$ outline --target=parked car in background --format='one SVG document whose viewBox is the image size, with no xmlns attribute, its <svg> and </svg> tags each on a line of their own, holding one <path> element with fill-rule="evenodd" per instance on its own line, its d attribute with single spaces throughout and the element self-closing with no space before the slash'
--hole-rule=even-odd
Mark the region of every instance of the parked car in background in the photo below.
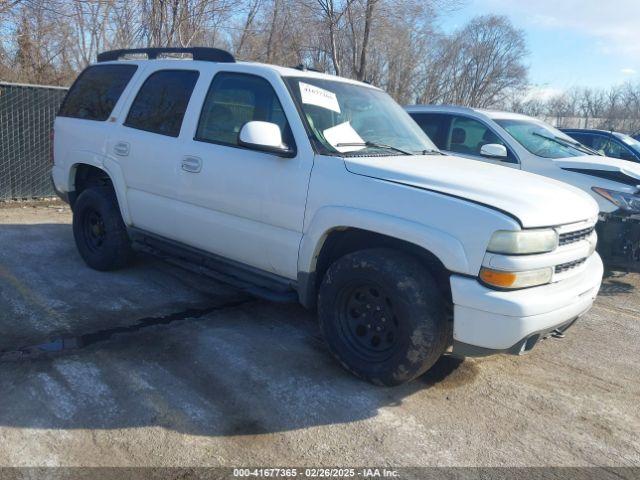
<svg viewBox="0 0 640 480">
<path fill-rule="evenodd" d="M 573 185 L 592 195 L 599 204 L 601 220 L 598 224 L 599 250 L 610 267 L 640 271 L 640 164 L 629 161 L 602 156 L 559 130 L 541 121 L 524 115 L 454 106 L 430 106 L 418 105 L 405 108 L 408 112 L 440 149 L 451 154 L 514 169 L 519 169 L 545 176 Z"/>
<path fill-rule="evenodd" d="M 192 262 L 201 270 L 217 270 L 242 288 L 269 298 L 298 301 L 318 311 L 321 329 L 332 353 L 350 371 L 376 384 L 393 385 L 408 381 L 429 369 L 448 348 L 457 356 L 528 352 L 543 337 L 562 332 L 591 307 L 600 286 L 603 270 L 594 231 L 598 213 L 596 202 L 577 188 L 539 176 L 442 154 L 404 110 L 380 89 L 364 83 L 315 72 L 235 60 L 229 53 L 214 49 L 141 49 L 103 53 L 74 82 L 55 121 L 53 181 L 60 195 L 72 204 L 74 235 L 78 251 L 89 267 L 108 271 L 128 265 L 133 245 Z M 157 59 L 162 53 L 192 53 L 193 61 Z"/>
<path fill-rule="evenodd" d="M 594 129 L 560 129 L 560 130 L 579 142 L 607 157 L 637 162 L 640 162 L 640 142 L 632 137 L 622 133 L 610 131 Z"/>
</svg>

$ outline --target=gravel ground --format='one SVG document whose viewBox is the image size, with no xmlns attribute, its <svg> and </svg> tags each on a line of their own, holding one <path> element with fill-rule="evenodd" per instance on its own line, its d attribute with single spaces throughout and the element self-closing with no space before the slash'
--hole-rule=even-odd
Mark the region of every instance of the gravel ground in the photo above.
<svg viewBox="0 0 640 480">
<path fill-rule="evenodd" d="M 525 357 L 500 356 L 462 361 L 444 357 L 433 370 L 411 384 L 395 388 L 373 387 L 350 376 L 333 361 L 322 341 L 312 314 L 296 305 L 271 304 L 244 296 L 232 289 L 144 256 L 126 271 L 104 274 L 86 269 L 74 249 L 68 208 L 47 203 L 36 206 L 4 206 L 0 211 L 0 352 L 55 339 L 120 328 L 98 337 L 83 337 L 87 346 L 35 357 L 5 355 L 0 364 L 0 466 L 274 466 L 299 465 L 480 466 L 640 466 L 640 275 L 617 275 L 607 279 L 594 308 L 569 331 L 565 340 L 545 340 Z"/>
</svg>

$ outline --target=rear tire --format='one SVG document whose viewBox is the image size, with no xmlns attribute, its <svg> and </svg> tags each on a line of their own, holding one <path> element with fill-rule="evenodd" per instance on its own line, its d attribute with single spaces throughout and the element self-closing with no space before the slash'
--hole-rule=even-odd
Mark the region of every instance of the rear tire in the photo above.
<svg viewBox="0 0 640 480">
<path fill-rule="evenodd" d="M 96 270 L 103 271 L 116 270 L 124 267 L 131 262 L 133 254 L 129 237 L 122 219 L 116 196 L 112 188 L 108 186 L 101 186 L 88 188 L 80 194 L 75 203 L 73 211 L 73 232 L 77 248 L 81 256 L 87 265 Z"/>
<path fill-rule="evenodd" d="M 407 382 L 423 374 L 439 359 L 446 349 L 449 333 L 446 311 L 446 303 L 432 275 L 413 256 L 389 249 L 380 248 L 360 251 L 346 255 L 332 264 L 324 276 L 319 292 L 318 311 L 321 328 L 330 350 L 345 368 L 356 375 L 374 384 L 391 386 Z"/>
</svg>

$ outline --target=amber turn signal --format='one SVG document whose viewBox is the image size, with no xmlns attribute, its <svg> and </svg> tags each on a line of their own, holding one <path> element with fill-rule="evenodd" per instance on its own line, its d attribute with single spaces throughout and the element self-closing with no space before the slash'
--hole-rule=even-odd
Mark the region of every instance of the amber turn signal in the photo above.
<svg viewBox="0 0 640 480">
<path fill-rule="evenodd" d="M 483 268 L 480 273 L 481 280 L 490 285 L 505 288 L 510 288 L 515 282 L 517 278 L 516 274 L 512 272 L 499 271 Z"/>
<path fill-rule="evenodd" d="M 553 274 L 553 268 L 545 268 L 534 270 L 518 272 L 512 272 L 495 270 L 484 267 L 480 270 L 479 278 L 487 285 L 494 287 L 505 289 L 515 289 L 531 287 L 546 284 L 551 281 Z"/>
</svg>

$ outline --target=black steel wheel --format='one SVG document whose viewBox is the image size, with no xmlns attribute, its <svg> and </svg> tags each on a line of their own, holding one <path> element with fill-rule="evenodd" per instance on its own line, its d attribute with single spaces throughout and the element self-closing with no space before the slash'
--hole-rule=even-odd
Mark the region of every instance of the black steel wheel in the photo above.
<svg viewBox="0 0 640 480">
<path fill-rule="evenodd" d="M 94 252 L 98 252 L 104 245 L 106 236 L 106 232 L 103 218 L 99 212 L 92 208 L 87 208 L 84 213 L 84 217 L 82 221 L 82 230 L 84 241 L 89 249 Z"/>
<path fill-rule="evenodd" d="M 400 322 L 395 312 L 390 293 L 383 287 L 372 282 L 356 283 L 350 288 L 346 288 L 341 291 L 335 305 L 335 315 L 344 338 L 355 352 L 364 359 L 376 362 L 383 361 L 393 355 L 394 351 L 400 344 Z"/>
<path fill-rule="evenodd" d="M 446 302 L 437 286 L 433 277 L 416 259 L 402 252 L 382 248 L 359 251 L 346 255 L 332 264 L 324 276 L 319 292 L 318 311 L 321 328 L 330 350 L 347 370 L 375 384 L 394 385 L 406 382 L 424 373 L 434 364 L 446 349 L 449 331 L 446 312 Z"/>
<path fill-rule="evenodd" d="M 133 256 L 129 238 L 121 216 L 116 197 L 111 187 L 90 187 L 83 191 L 75 202 L 73 210 L 73 231 L 78 251 L 85 262 L 92 268 L 103 271 L 119 269 L 127 265 Z"/>
</svg>

